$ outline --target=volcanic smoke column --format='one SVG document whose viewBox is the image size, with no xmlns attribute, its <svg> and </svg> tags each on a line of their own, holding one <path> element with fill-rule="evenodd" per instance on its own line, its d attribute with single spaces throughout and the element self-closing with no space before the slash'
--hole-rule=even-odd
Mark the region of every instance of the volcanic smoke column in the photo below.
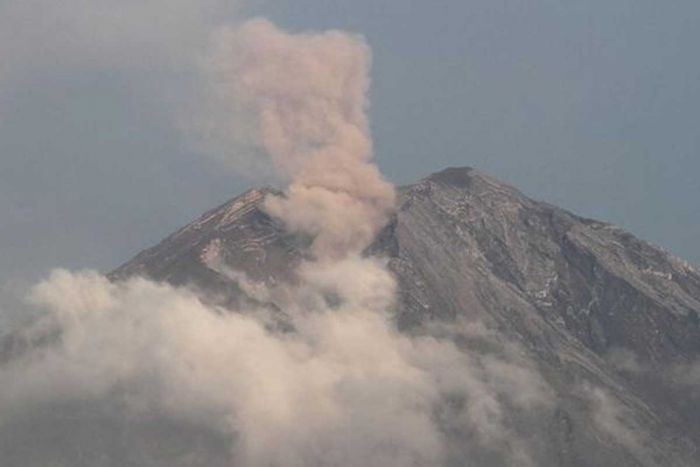
<svg viewBox="0 0 700 467">
<path fill-rule="evenodd" d="M 371 161 L 372 147 L 367 116 L 370 56 L 369 48 L 361 37 L 338 31 L 316 33 L 290 34 L 280 30 L 267 20 L 254 18 L 235 29 L 224 29 L 217 37 L 217 51 L 213 63 L 218 78 L 227 88 L 225 92 L 252 122 L 253 139 L 259 150 L 271 157 L 276 173 L 290 181 L 285 197 L 268 197 L 265 207 L 270 214 L 282 220 L 290 230 L 308 233 L 315 237 L 312 249 L 318 260 L 340 259 L 361 252 L 384 224 L 394 205 L 395 195 L 392 185 L 385 180 Z"/>
</svg>

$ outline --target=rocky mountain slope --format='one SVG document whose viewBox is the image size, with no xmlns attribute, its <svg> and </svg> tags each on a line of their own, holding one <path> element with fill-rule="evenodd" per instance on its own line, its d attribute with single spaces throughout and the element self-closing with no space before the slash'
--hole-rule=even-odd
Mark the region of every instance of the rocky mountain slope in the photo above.
<svg viewBox="0 0 700 467">
<path fill-rule="evenodd" d="M 700 386 L 686 375 L 695 370 L 700 353 L 700 274 L 690 265 L 612 225 L 580 217 L 553 206 L 530 199 L 517 190 L 470 168 L 451 168 L 401 189 L 397 212 L 366 253 L 386 258 L 399 284 L 399 298 L 393 314 L 398 329 L 408 334 L 448 336 L 482 368 L 493 392 L 509 410 L 503 420 L 507 434 L 488 443 L 477 442 L 479 427 L 460 426 L 446 417 L 444 427 L 451 440 L 451 464 L 488 465 L 637 466 L 700 466 Z M 309 239 L 289 234 L 260 207 L 269 189 L 251 190 L 208 213 L 109 274 L 113 281 L 139 275 L 160 281 L 196 287 L 206 300 L 232 307 L 254 299 L 240 282 L 273 284 L 294 279 L 294 266 L 305 257 Z M 502 382 L 487 369 L 510 364 Z M 475 403 L 457 400 L 454 405 Z M 535 378 L 543 384 L 529 384 Z"/>
</svg>

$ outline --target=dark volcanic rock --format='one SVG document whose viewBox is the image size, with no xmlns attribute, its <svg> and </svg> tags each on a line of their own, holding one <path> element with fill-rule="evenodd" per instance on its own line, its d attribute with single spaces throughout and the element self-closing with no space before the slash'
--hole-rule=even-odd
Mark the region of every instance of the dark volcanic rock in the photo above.
<svg viewBox="0 0 700 467">
<path fill-rule="evenodd" d="M 700 274 L 690 265 L 612 225 L 580 217 L 553 206 L 529 199 L 517 190 L 469 168 L 451 168 L 401 189 L 398 210 L 367 253 L 386 256 L 400 286 L 395 322 L 401 331 L 418 334 L 429 333 L 444 323 L 481 323 L 490 333 L 486 343 L 456 335 L 454 342 L 475 355 L 497 354 L 512 345 L 533 365 L 552 390 L 552 405 L 535 416 L 514 410 L 509 419 L 513 432 L 528 440 L 534 464 L 571 466 L 696 465 L 700 434 L 697 388 L 681 388 L 669 383 L 673 367 L 698 360 L 700 352 Z M 246 299 L 231 271 L 241 271 L 254 280 L 270 284 L 291 279 L 294 266 L 303 256 L 308 239 L 291 236 L 261 209 L 261 202 L 270 190 L 252 190 L 215 209 L 111 273 L 113 280 L 139 274 L 178 285 L 193 284 L 230 305 Z M 487 450 L 468 453 L 474 465 L 504 465 L 513 459 Z M 455 447 L 454 465 L 461 465 L 466 454 Z M 455 432 L 455 446 L 467 446 Z M 629 364 L 620 364 L 620 354 L 629 357 Z"/>
</svg>

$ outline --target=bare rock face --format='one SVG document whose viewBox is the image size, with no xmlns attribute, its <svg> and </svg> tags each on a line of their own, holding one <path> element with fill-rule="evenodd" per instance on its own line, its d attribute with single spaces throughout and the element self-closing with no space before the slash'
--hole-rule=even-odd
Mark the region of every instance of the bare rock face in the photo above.
<svg viewBox="0 0 700 467">
<path fill-rule="evenodd" d="M 201 289 L 207 292 L 210 300 L 231 306 L 250 299 L 242 293 L 237 282 L 230 273 L 243 272 L 252 280 L 270 284 L 289 279 L 294 266 L 303 256 L 304 239 L 286 233 L 280 225 L 261 210 L 261 204 L 266 195 L 277 193 L 270 189 L 253 189 L 210 211 L 165 239 L 155 247 L 144 251 L 108 275 L 116 280 L 134 276 L 141 276 L 179 286 L 185 285 Z"/>
<path fill-rule="evenodd" d="M 400 287 L 395 317 L 398 330 L 414 335 L 448 334 L 460 348 L 482 363 L 503 357 L 532 368 L 549 388 L 549 403 L 531 412 L 514 405 L 505 419 L 509 429 L 527 448 L 532 466 L 700 466 L 700 387 L 685 383 L 680 373 L 700 360 L 700 275 L 691 265 L 609 224 L 582 218 L 554 206 L 531 200 L 515 189 L 469 168 L 450 168 L 402 189 L 397 212 L 366 253 L 386 257 Z M 206 298 L 230 306 L 249 300 L 237 282 L 236 273 L 270 284 L 292 279 L 294 266 L 304 257 L 308 239 L 291 235 L 261 209 L 262 200 L 271 190 L 252 190 L 211 211 L 109 274 L 114 281 L 137 274 L 178 285 L 191 284 L 201 289 Z M 469 430 L 451 429 L 447 420 L 445 430 L 451 440 L 450 465 L 517 465 L 517 443 L 505 440 L 501 445 L 473 447 Z M 477 334 L 460 331 L 478 326 L 486 331 Z M 513 375 L 512 384 L 518 386 L 518 375 Z"/>
</svg>

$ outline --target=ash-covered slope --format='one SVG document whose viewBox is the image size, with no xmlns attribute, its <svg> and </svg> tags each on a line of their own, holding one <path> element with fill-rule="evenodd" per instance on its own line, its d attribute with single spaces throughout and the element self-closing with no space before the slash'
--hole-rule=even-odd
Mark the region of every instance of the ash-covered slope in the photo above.
<svg viewBox="0 0 700 467">
<path fill-rule="evenodd" d="M 394 260 L 394 267 L 403 283 L 403 324 L 408 325 L 434 315 L 449 318 L 466 313 L 513 319 L 520 315 L 505 309 L 509 306 L 516 308 L 519 301 L 536 311 L 539 317 L 553 327 L 564 332 L 598 354 L 620 347 L 633 351 L 642 359 L 657 362 L 673 357 L 700 353 L 700 276 L 692 266 L 612 225 L 579 217 L 550 205 L 531 200 L 513 188 L 470 169 L 448 169 L 407 188 L 397 216 L 378 242 L 377 250 L 387 252 Z M 502 303 L 508 297 L 513 303 Z"/>
<path fill-rule="evenodd" d="M 398 328 L 406 333 L 448 336 L 482 366 L 505 360 L 527 366 L 546 382 L 548 403 L 532 408 L 512 402 L 512 392 L 528 397 L 527 375 L 511 374 L 511 400 L 500 401 L 510 410 L 506 419 L 508 435 L 487 445 L 477 442 L 479 430 L 445 421 L 445 430 L 450 438 L 453 465 L 499 465 L 518 464 L 518 452 L 523 448 L 534 465 L 612 466 L 639 465 L 696 465 L 700 440 L 698 387 L 683 382 L 677 374 L 700 357 L 700 275 L 688 264 L 612 225 L 579 217 L 548 204 L 533 201 L 515 189 L 467 167 L 444 170 L 402 190 L 398 210 L 367 253 L 386 257 L 399 283 L 399 297 L 395 315 Z M 305 254 L 308 239 L 291 236 L 260 207 L 268 190 L 252 190 L 208 213 L 110 274 L 111 279 L 140 275 L 178 285 L 195 284 L 207 299 L 230 305 L 249 299 L 241 289 L 240 278 L 271 284 L 292 279 L 294 266 Z M 456 404 L 476 404 L 480 401 L 450 401 Z"/>
</svg>

